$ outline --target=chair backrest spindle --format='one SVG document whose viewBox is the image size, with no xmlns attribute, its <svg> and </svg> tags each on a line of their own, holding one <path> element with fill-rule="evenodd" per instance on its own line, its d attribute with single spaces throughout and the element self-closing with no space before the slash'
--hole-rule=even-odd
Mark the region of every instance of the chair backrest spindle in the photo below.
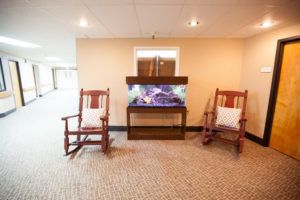
<svg viewBox="0 0 300 200">
<path fill-rule="evenodd" d="M 223 101 L 224 95 L 222 95 L 221 106 L 223 106 Z"/>
</svg>

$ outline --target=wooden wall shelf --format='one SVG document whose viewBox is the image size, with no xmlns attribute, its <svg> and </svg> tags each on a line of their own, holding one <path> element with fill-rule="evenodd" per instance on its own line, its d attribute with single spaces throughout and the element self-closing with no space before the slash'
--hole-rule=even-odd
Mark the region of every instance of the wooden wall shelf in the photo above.
<svg viewBox="0 0 300 200">
<path fill-rule="evenodd" d="M 187 110 L 186 107 L 134 107 L 128 106 L 127 109 L 127 136 L 129 140 L 141 139 L 158 140 L 156 139 L 175 140 L 184 140 L 186 128 L 186 114 Z M 131 126 L 130 121 L 130 115 L 133 113 L 181 113 L 182 118 L 181 119 L 181 127 L 147 127 Z"/>
</svg>

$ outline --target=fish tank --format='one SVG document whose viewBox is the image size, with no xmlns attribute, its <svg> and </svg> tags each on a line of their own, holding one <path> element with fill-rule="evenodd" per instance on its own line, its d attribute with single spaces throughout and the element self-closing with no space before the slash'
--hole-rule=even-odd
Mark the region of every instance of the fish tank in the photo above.
<svg viewBox="0 0 300 200">
<path fill-rule="evenodd" d="M 128 98 L 129 106 L 150 107 L 185 107 L 186 105 L 186 85 L 165 85 L 133 84 L 129 84 L 128 87 Z"/>
</svg>

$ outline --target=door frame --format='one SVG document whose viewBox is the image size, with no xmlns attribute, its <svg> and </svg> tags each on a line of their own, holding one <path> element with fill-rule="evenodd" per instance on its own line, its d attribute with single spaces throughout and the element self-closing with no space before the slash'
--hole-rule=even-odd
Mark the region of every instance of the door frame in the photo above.
<svg viewBox="0 0 300 200">
<path fill-rule="evenodd" d="M 267 114 L 264 132 L 263 142 L 263 146 L 269 146 L 270 139 L 272 127 L 274 116 L 276 102 L 279 84 L 280 77 L 282 65 L 283 52 L 285 44 L 289 42 L 298 41 L 300 41 L 300 35 L 296 35 L 298 36 L 295 36 L 278 40 L 277 45 L 275 60 L 274 69 L 273 74 L 271 87 L 269 101 Z"/>
<path fill-rule="evenodd" d="M 16 67 L 18 78 L 19 85 L 21 98 L 22 106 L 25 106 L 25 102 L 24 97 L 22 84 L 21 77 L 21 75 L 19 67 L 19 62 L 15 60 L 11 59 L 8 59 L 8 62 L 14 62 L 16 63 Z"/>
</svg>

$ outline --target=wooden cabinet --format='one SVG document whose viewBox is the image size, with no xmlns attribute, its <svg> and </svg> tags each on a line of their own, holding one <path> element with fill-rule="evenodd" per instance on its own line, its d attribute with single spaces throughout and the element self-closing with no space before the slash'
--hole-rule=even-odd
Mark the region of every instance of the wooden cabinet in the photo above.
<svg viewBox="0 0 300 200">
<path fill-rule="evenodd" d="M 155 140 L 159 139 L 172 140 L 184 140 L 186 128 L 186 115 L 187 111 L 186 107 L 134 107 L 128 106 L 127 109 L 127 134 L 129 140 L 140 139 L 144 139 Z M 130 121 L 130 116 L 134 113 L 181 113 L 181 126 L 179 127 L 164 127 L 166 126 L 161 127 L 149 126 L 151 127 L 139 126 L 131 126 Z"/>
</svg>

